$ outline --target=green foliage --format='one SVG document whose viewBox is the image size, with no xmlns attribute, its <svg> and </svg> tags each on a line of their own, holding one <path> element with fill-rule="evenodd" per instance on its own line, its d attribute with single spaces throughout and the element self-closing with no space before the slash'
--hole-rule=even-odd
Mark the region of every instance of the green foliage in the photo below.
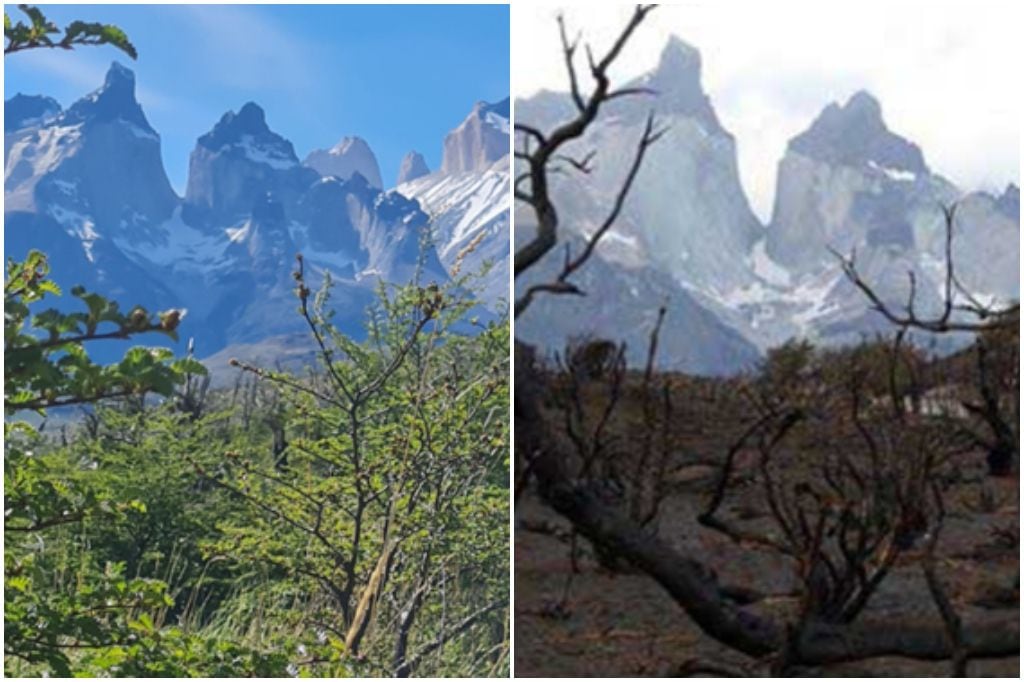
<svg viewBox="0 0 1024 682">
<path fill-rule="evenodd" d="M 125 578 L 122 563 L 111 561 L 99 564 L 86 554 L 79 558 L 72 585 L 52 585 L 49 579 L 61 549 L 50 544 L 70 527 L 81 527 L 100 517 L 117 518 L 146 511 L 145 504 L 82 474 L 82 467 L 55 451 L 37 429 L 26 422 L 7 419 L 4 426 L 5 566 L 5 653 L 10 663 L 39 666 L 62 676 L 72 669 L 68 651 L 93 650 L 139 636 L 130 634 L 129 622 L 139 610 L 165 606 L 170 598 L 162 582 L 145 578 Z M 202 366 L 190 360 L 175 360 L 167 349 L 132 348 L 118 364 L 104 366 L 91 362 L 84 344 L 110 338 L 126 339 L 142 332 L 160 331 L 173 336 L 178 314 L 172 311 L 155 317 L 140 307 L 123 316 L 114 302 L 76 288 L 72 293 L 85 304 L 85 312 L 66 314 L 50 309 L 33 315 L 30 307 L 62 291 L 49 277 L 49 266 L 43 253 L 33 251 L 24 262 L 9 261 L 5 283 L 5 415 L 9 417 L 29 408 L 43 414 L 47 408 L 87 403 L 120 396 L 142 396 L 149 392 L 169 395 L 187 372 L 204 373 Z"/>
<path fill-rule="evenodd" d="M 367 341 L 355 342 L 330 324 L 330 283 L 313 295 L 299 275 L 299 307 L 321 349 L 319 366 L 304 375 L 270 372 L 245 365 L 234 390 L 212 391 L 197 409 L 182 381 L 203 369 L 191 360 L 174 360 L 167 352 L 132 349 L 116 364 L 89 370 L 98 382 L 87 389 L 61 373 L 78 372 L 78 366 L 59 363 L 67 354 L 89 359 L 82 345 L 143 330 L 167 333 L 165 317 L 148 315 L 138 327 L 103 298 L 77 291 L 82 313 L 29 314 L 58 291 L 48 280 L 44 257 L 34 254 L 28 263 L 9 265 L 7 323 L 15 349 L 43 347 L 21 375 L 6 378 L 51 408 L 73 395 L 93 406 L 80 423 L 66 426 L 57 438 L 19 421 L 8 423 L 5 453 L 6 571 L 5 672 L 9 675 L 144 676 L 253 676 L 500 675 L 508 671 L 508 324 L 469 322 L 471 304 L 458 294 L 467 285 L 385 288 L 369 316 Z M 109 397 L 137 385 L 170 398 L 161 402 Z M 473 336 L 455 329 L 475 323 Z"/>
<path fill-rule="evenodd" d="M 71 49 L 76 46 L 89 45 L 111 45 L 121 50 L 133 59 L 137 59 L 137 52 L 125 33 L 117 26 L 92 22 L 74 21 L 62 30 L 55 24 L 47 19 L 37 7 L 23 4 L 17 6 L 26 16 L 29 22 L 19 21 L 14 24 L 5 10 L 4 17 L 4 31 L 7 42 L 5 54 L 36 48 L 52 48 Z"/>
<path fill-rule="evenodd" d="M 76 286 L 71 293 L 86 305 L 83 312 L 63 313 L 53 308 L 31 315 L 30 305 L 40 302 L 47 294 L 60 295 L 60 288 L 48 278 L 49 267 L 43 254 L 34 250 L 24 262 L 9 261 L 5 287 L 5 410 L 8 414 L 21 410 L 41 410 L 45 408 L 95 402 L 109 397 L 142 396 L 149 392 L 168 396 L 186 374 L 205 373 L 203 367 L 191 359 L 175 360 L 168 349 L 135 347 L 128 351 L 121 362 L 107 366 L 98 365 L 90 359 L 84 347 L 86 342 L 110 339 L 128 339 L 137 334 L 156 331 L 177 339 L 176 329 L 183 311 L 171 310 L 154 316 L 138 305 L 127 314 L 121 313 L 117 303 Z"/>
<path fill-rule="evenodd" d="M 304 379 L 238 364 L 280 390 L 287 448 L 275 457 L 265 446 L 224 452 L 222 465 L 213 481 L 251 505 L 256 514 L 217 526 L 223 537 L 210 550 L 231 557 L 240 567 L 257 563 L 273 566 L 306 597 L 290 614 L 297 626 L 337 635 L 347 657 L 364 674 L 482 675 L 505 669 L 502 648 L 508 591 L 508 324 L 489 324 L 472 337 L 452 331 L 472 305 L 456 294 L 457 286 L 381 290 L 378 305 L 371 311 L 368 341 L 357 344 L 330 325 L 329 283 L 314 297 L 313 308 L 299 271 L 299 293 L 302 310 L 321 349 L 321 369 L 314 378 Z"/>
</svg>

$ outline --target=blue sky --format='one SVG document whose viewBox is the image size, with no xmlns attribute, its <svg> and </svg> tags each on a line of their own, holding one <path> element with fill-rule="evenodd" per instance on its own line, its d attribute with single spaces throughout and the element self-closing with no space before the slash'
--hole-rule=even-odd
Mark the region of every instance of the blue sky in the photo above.
<svg viewBox="0 0 1024 682">
<path fill-rule="evenodd" d="M 509 96 L 509 11 L 507 6 L 172 5 L 105 5 L 39 6 L 60 27 L 75 19 L 115 23 L 126 31 L 140 53 L 137 62 L 111 47 L 86 47 L 75 51 L 39 50 L 12 55 L 4 59 L 5 100 L 18 92 L 50 95 L 65 106 L 99 86 L 111 61 L 118 60 L 136 72 L 137 96 L 152 126 L 161 134 L 164 163 L 173 186 L 182 193 L 187 177 L 188 157 L 198 137 L 209 130 L 222 114 L 253 100 L 265 109 L 270 127 L 293 143 L 300 159 L 313 149 L 331 147 L 346 134 L 366 138 L 378 159 L 386 185 L 394 182 L 401 157 L 412 148 L 422 153 L 432 169 L 439 166 L 444 135 L 463 120 L 477 100 L 496 101 Z M 15 6 L 4 6 L 13 18 L 20 15 Z"/>
</svg>

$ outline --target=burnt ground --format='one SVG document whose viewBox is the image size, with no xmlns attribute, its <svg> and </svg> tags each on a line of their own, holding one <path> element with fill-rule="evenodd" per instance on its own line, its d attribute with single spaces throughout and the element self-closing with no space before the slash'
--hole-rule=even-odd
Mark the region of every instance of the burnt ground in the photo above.
<svg viewBox="0 0 1024 682">
<path fill-rule="evenodd" d="M 531 490 L 516 505 L 515 560 L 515 675 L 521 677 L 548 676 L 679 676 L 685 664 L 695 660 L 741 666 L 753 663 L 703 635 L 686 614 L 651 578 L 629 571 L 613 573 L 600 566 L 587 542 L 579 540 L 579 573 L 572 572 L 568 540 L 569 523 L 543 505 Z M 963 478 L 946 491 L 947 516 L 937 549 L 938 572 L 957 611 L 966 623 L 1019 611 L 1019 477 L 987 478 L 981 452 L 963 454 L 958 465 Z M 680 550 L 699 558 L 716 571 L 722 584 L 743 586 L 772 595 L 753 608 L 779 615 L 793 612 L 796 604 L 793 560 L 766 550 L 738 546 L 723 535 L 702 527 L 695 519 L 707 503 L 718 469 L 684 454 L 668 466 L 674 484 L 658 515 L 658 535 Z M 867 615 L 888 619 L 939 622 L 919 564 L 923 548 L 917 545 L 903 554 L 868 606 Z M 949 676 L 950 663 L 886 658 L 807 671 L 815 676 Z M 732 487 L 722 510 L 754 526 L 769 527 L 771 520 L 758 502 L 757 486 L 739 483 Z M 970 676 L 1019 677 L 1019 657 L 1008 659 L 970 661 Z M 700 436 L 696 450 L 723 452 L 723 441 Z M 695 443 L 693 435 L 679 434 L 678 452 L 684 452 Z M 754 663 L 748 671 L 764 674 Z M 571 577 L 566 600 L 561 600 Z"/>
</svg>

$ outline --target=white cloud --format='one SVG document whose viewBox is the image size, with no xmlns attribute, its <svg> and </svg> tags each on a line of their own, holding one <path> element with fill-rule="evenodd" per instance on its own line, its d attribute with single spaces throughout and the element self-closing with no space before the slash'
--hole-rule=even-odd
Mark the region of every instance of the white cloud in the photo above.
<svg viewBox="0 0 1024 682">
<path fill-rule="evenodd" d="M 1001 189 L 1009 180 L 1019 183 L 1019 124 L 1022 113 L 1019 68 L 1022 56 L 1018 31 L 1021 21 L 1020 3 L 992 0 L 941 0 L 933 2 L 868 0 L 853 4 L 800 0 L 761 2 L 734 0 L 698 1 L 655 8 L 628 46 L 614 76 L 623 80 L 653 68 L 668 36 L 675 33 L 698 48 L 703 56 L 705 86 L 724 125 L 737 136 L 742 178 L 756 210 L 764 218 L 770 213 L 774 190 L 776 165 L 789 138 L 804 129 L 829 101 L 844 100 L 855 90 L 865 88 L 879 97 L 889 128 L 919 144 L 932 168 L 965 188 Z M 562 8 L 569 26 L 600 49 L 610 44 L 632 12 L 632 5 L 543 5 L 519 2 L 513 6 L 513 86 L 518 95 L 530 94 L 541 88 L 564 90 L 565 79 L 554 18 Z M 529 50 L 519 47 L 529 35 Z"/>
</svg>

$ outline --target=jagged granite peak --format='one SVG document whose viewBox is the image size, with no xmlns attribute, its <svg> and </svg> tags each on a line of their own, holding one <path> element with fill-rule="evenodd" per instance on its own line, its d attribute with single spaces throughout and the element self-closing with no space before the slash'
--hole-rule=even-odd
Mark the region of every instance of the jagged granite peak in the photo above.
<svg viewBox="0 0 1024 682">
<path fill-rule="evenodd" d="M 229 145 L 236 144 L 251 139 L 262 142 L 269 142 L 286 150 L 292 159 L 297 160 L 291 143 L 271 130 L 267 124 L 264 110 L 253 102 L 247 102 L 237 112 L 227 111 L 210 131 L 198 138 L 197 144 L 215 151 Z"/>
<path fill-rule="evenodd" d="M 771 224 L 768 231 L 767 252 L 771 259 L 801 275 L 835 268 L 830 248 L 846 254 L 854 249 L 894 248 L 900 251 L 913 250 L 929 229 L 937 202 L 951 203 L 959 198 L 959 189 L 929 171 L 919 146 L 890 131 L 884 121 L 879 101 L 863 89 L 852 95 L 845 104 L 829 103 L 803 133 L 793 137 L 779 166 Z"/>
<path fill-rule="evenodd" d="M 806 131 L 793 138 L 788 145 L 788 150 L 829 164 L 871 168 L 922 175 L 929 172 L 922 153 L 917 145 L 890 131 L 883 120 L 881 106 L 877 99 L 867 91 L 861 90 L 852 95 L 844 106 L 834 102 L 826 107 Z"/>
<path fill-rule="evenodd" d="M 447 135 L 444 141 L 441 173 L 445 175 L 484 170 L 497 160 L 508 154 L 510 146 L 510 97 L 495 103 L 477 102 L 465 120 Z"/>
<path fill-rule="evenodd" d="M 186 187 L 185 202 L 190 217 L 203 212 L 210 213 L 203 220 L 233 220 L 248 214 L 255 200 L 267 192 L 272 192 L 286 203 L 293 200 L 317 178 L 316 172 L 300 165 L 291 142 L 269 128 L 263 109 L 249 101 L 237 112 L 226 112 L 210 131 L 199 138 L 190 158 L 188 182 Z"/>
<path fill-rule="evenodd" d="M 626 252 L 640 248 L 657 267 L 691 287 L 721 293 L 749 285 L 754 278 L 739 262 L 763 236 L 763 227 L 751 210 L 740 180 L 736 143 L 732 135 L 723 129 L 700 82 L 701 59 L 697 50 L 677 37 L 665 44 L 658 68 L 617 88 L 653 89 L 654 93 L 619 97 L 607 103 L 581 139 L 569 143 L 565 155 L 580 158 L 595 150 L 591 172 L 585 175 L 566 173 L 552 179 L 552 185 L 560 198 L 561 214 L 572 215 L 571 223 L 584 231 L 601 222 L 622 183 L 625 160 L 632 158 L 652 109 L 666 132 L 648 151 L 619 217 L 617 247 Z M 517 101 L 516 119 L 546 131 L 572 117 L 569 98 L 542 92 L 531 98 Z"/>
<path fill-rule="evenodd" d="M 62 106 L 54 99 L 49 97 L 37 95 L 26 95 L 19 93 L 5 101 L 4 114 L 4 128 L 5 132 L 15 131 L 26 127 L 33 127 L 42 125 L 54 118 L 62 112 Z"/>
<path fill-rule="evenodd" d="M 628 116 L 631 121 L 639 117 L 645 117 L 651 111 L 660 116 L 685 116 L 700 122 L 708 133 L 729 135 L 721 125 L 708 96 L 704 91 L 701 79 L 702 61 L 699 50 L 679 37 L 672 35 L 661 52 L 657 68 L 627 84 L 623 87 L 652 90 L 650 95 L 643 94 L 611 101 L 607 107 L 609 115 Z M 640 100 L 644 107 L 637 107 L 635 103 L 626 100 Z"/>
<path fill-rule="evenodd" d="M 373 186 L 379 188 L 383 187 L 378 161 L 368 143 L 358 136 L 346 136 L 329 150 L 318 149 L 311 152 L 304 161 L 304 165 L 314 169 L 322 176 L 337 176 L 345 181 L 358 172 Z"/>
<path fill-rule="evenodd" d="M 997 199 L 996 205 L 1000 211 L 1010 218 L 1017 221 L 1019 225 L 1020 217 L 1020 206 L 1019 187 L 1013 183 L 1009 183 L 1003 193 Z"/>
<path fill-rule="evenodd" d="M 396 183 L 398 185 L 415 180 L 421 177 L 428 175 L 430 171 L 423 156 L 419 152 L 413 151 L 409 151 L 403 158 L 400 165 Z"/>
<path fill-rule="evenodd" d="M 81 283 L 108 294 L 126 306 L 141 303 L 153 309 L 186 306 L 191 311 L 181 330 L 184 339 L 193 335 L 207 354 L 234 343 L 261 343 L 269 337 L 301 330 L 303 320 L 294 314 L 293 271 L 296 253 L 304 254 L 310 286 L 317 287 L 329 271 L 337 285 L 331 295 L 340 327 L 357 339 L 365 335 L 364 314 L 380 281 L 398 284 L 447 280 L 448 276 L 429 241 L 432 223 L 416 201 L 395 192 L 383 193 L 363 170 L 354 170 L 345 181 L 301 165 L 290 142 L 272 130 L 262 109 L 252 102 L 224 115 L 196 144 L 191 159 L 186 199 L 175 196 L 163 169 L 158 135 L 140 123 L 144 117 L 134 98 L 135 82 L 130 71 L 114 66 L 102 87 L 79 102 L 70 115 L 51 100 L 21 96 L 5 103 L 8 125 L 33 123 L 5 133 L 5 231 L 12 256 L 39 247 L 50 253 L 62 287 Z"/>
<path fill-rule="evenodd" d="M 139 103 L 136 99 L 136 84 L 134 72 L 114 60 L 107 72 L 104 83 L 100 88 L 74 103 L 60 118 L 63 125 L 74 125 L 79 123 L 106 122 L 120 119 L 138 126 L 144 131 L 154 136 L 155 132 L 148 122 Z"/>
<path fill-rule="evenodd" d="M 161 159 L 159 136 L 150 126 L 141 107 L 135 99 L 135 78 L 131 71 L 115 62 L 108 71 L 103 86 L 75 102 L 68 110 L 39 124 L 5 135 L 5 209 L 46 212 L 70 234 L 78 235 L 93 253 L 97 239 L 143 234 L 153 222 L 164 220 L 171 214 L 178 200 L 167 178 Z M 52 110 L 52 104 L 43 101 L 42 108 Z"/>
</svg>

